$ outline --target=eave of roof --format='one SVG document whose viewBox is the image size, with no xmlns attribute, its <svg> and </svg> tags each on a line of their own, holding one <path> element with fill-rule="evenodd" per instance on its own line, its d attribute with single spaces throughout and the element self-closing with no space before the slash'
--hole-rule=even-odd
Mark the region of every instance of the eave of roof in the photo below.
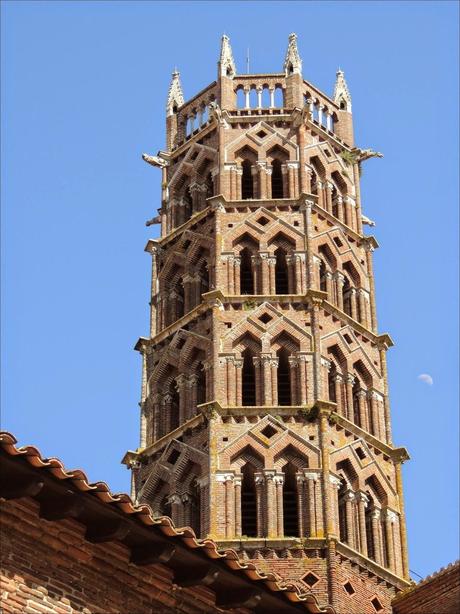
<svg viewBox="0 0 460 614">
<path fill-rule="evenodd" d="M 229 549 L 219 551 L 216 543 L 210 539 L 198 539 L 190 527 L 176 528 L 168 516 L 155 517 L 148 505 L 135 505 L 127 494 L 113 494 L 105 482 L 89 483 L 87 476 L 82 470 L 67 470 L 58 458 L 44 458 L 35 446 L 16 447 L 17 439 L 9 432 L 0 432 L 0 462 L 2 466 L 2 480 L 0 484 L 0 498 L 12 499 L 27 495 L 33 497 L 40 502 L 41 510 L 51 520 L 71 516 L 75 510 L 80 510 L 77 519 L 87 525 L 86 538 L 90 541 L 119 541 L 130 547 L 132 556 L 136 548 L 132 540 L 135 533 L 142 533 L 142 544 L 146 537 L 152 539 L 152 548 L 165 547 L 165 542 L 171 540 L 199 564 L 204 564 L 208 558 L 221 570 L 221 582 L 229 582 L 231 589 L 236 583 L 242 587 L 259 589 L 261 596 L 260 604 L 266 603 L 266 611 L 287 612 L 301 611 L 316 614 L 335 614 L 333 607 L 320 608 L 313 595 L 300 592 L 296 586 L 283 583 L 276 574 L 259 572 L 254 564 L 240 561 L 235 550 Z M 92 514 L 100 517 L 106 517 L 118 526 L 110 533 L 97 522 L 92 526 Z M 63 500 L 71 493 L 71 503 Z M 265 611 L 256 606 L 254 612 Z M 144 557 L 150 554 L 144 550 Z M 82 504 L 86 511 L 82 513 Z M 51 493 L 51 500 L 46 494 Z M 131 531 L 127 531 L 128 523 Z"/>
</svg>

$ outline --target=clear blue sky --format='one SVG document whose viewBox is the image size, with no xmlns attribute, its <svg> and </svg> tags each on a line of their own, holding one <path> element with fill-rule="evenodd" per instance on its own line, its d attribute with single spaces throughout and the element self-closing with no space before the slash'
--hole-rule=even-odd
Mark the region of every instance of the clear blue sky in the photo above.
<svg viewBox="0 0 460 614">
<path fill-rule="evenodd" d="M 103 479 L 116 491 L 129 490 L 129 473 L 119 462 L 125 450 L 138 446 L 140 359 L 132 349 L 137 337 L 148 334 L 149 258 L 142 248 L 157 230 L 143 226 L 160 204 L 160 173 L 141 161 L 141 152 L 155 153 L 165 145 L 164 110 L 171 69 L 180 68 L 186 99 L 215 79 L 220 36 L 224 31 L 230 36 L 238 69 L 245 73 L 246 48 L 250 48 L 251 72 L 280 72 L 290 31 L 297 31 L 305 78 L 331 94 L 337 68 L 343 68 L 351 91 L 357 144 L 384 152 L 385 158 L 366 162 L 362 182 L 364 213 L 377 222 L 374 232 L 381 246 L 374 257 L 380 330 L 389 332 L 397 344 L 389 352 L 390 388 L 395 442 L 408 448 L 413 458 L 404 468 L 411 569 L 423 576 L 458 557 L 458 358 L 457 354 L 458 194 L 458 4 L 454 2 L 231 2 L 116 2 L 21 2 L 2 2 L 2 296 L 3 336 L 2 427 L 14 432 L 21 443 L 36 443 L 44 454 L 60 456 L 69 468 L 84 467 L 92 480 Z M 433 386 L 418 380 L 419 374 L 432 375 Z"/>
</svg>

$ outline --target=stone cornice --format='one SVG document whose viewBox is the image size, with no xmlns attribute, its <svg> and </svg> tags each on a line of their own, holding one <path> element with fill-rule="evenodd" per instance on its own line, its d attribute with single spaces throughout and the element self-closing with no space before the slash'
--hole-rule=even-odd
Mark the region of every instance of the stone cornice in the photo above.
<svg viewBox="0 0 460 614">
<path fill-rule="evenodd" d="M 150 456 L 167 445 L 170 441 L 179 437 L 187 430 L 195 427 L 202 423 L 204 419 L 203 414 L 197 414 L 197 415 L 166 435 L 162 437 L 155 442 L 143 448 L 139 448 L 135 451 L 128 451 L 124 456 L 121 463 L 129 466 L 129 463 L 136 460 L 141 460 L 142 458 Z"/>
</svg>

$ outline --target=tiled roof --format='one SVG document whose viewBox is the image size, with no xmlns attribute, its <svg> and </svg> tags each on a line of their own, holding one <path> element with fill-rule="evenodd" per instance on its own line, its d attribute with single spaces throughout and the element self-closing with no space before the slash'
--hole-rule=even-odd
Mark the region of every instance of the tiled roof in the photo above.
<svg viewBox="0 0 460 614">
<path fill-rule="evenodd" d="M 460 571 L 460 560 L 458 560 L 452 563 L 451 563 L 437 571 L 429 575 L 416 584 L 415 582 L 412 586 L 397 594 L 395 598 L 393 599 L 393 603 L 400 600 L 408 595 L 421 588 L 439 579 L 443 576 L 455 570 Z"/>
<path fill-rule="evenodd" d="M 188 527 L 175 527 L 173 521 L 167 516 L 154 516 L 151 508 L 147 505 L 135 505 L 129 495 L 123 493 L 119 494 L 112 493 L 108 485 L 104 482 L 89 483 L 87 476 L 81 469 L 67 470 L 61 461 L 56 458 L 44 458 L 36 447 L 32 446 L 16 447 L 17 440 L 10 432 L 0 432 L 0 447 L 9 457 L 25 459 L 31 466 L 50 475 L 57 481 L 68 481 L 80 492 L 90 494 L 102 504 L 113 506 L 117 507 L 130 521 L 134 518 L 145 526 L 159 529 L 167 537 L 180 538 L 188 549 L 200 549 L 209 559 L 221 561 L 236 574 L 244 574 L 247 578 L 255 583 L 263 583 L 268 590 L 274 593 L 281 593 L 292 605 L 297 604 L 304 607 L 306 612 L 314 613 L 335 614 L 333 607 L 320 608 L 315 597 L 311 594 L 303 593 L 293 584 L 286 584 L 276 574 L 260 572 L 254 564 L 241 561 L 236 551 L 231 549 L 219 550 L 217 545 L 212 539 L 198 539 L 192 529 Z"/>
</svg>

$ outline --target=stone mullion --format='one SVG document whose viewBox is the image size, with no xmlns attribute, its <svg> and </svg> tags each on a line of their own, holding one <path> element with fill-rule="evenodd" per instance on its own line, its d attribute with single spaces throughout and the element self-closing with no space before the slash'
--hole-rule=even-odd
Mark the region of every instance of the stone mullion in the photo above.
<svg viewBox="0 0 460 614">
<path fill-rule="evenodd" d="M 306 537 L 306 528 L 307 526 L 305 514 L 306 509 L 304 488 L 305 479 L 302 473 L 298 472 L 296 475 L 296 489 L 297 503 L 298 517 L 299 537 L 301 538 Z"/>
<path fill-rule="evenodd" d="M 344 310 L 343 295 L 343 289 L 345 278 L 341 273 L 337 272 L 334 274 L 335 282 L 337 307 L 342 311 Z"/>
<path fill-rule="evenodd" d="M 155 394 L 153 397 L 153 443 L 157 440 L 162 436 L 161 429 L 161 419 L 160 410 L 162 398 L 161 400 L 161 395 Z"/>
<path fill-rule="evenodd" d="M 276 532 L 278 537 L 283 537 L 284 531 L 283 499 L 283 495 L 284 473 L 277 473 L 273 478 L 276 490 L 276 516 L 277 528 Z"/>
<path fill-rule="evenodd" d="M 293 165 L 288 163 L 287 167 L 288 175 L 288 180 L 287 184 L 288 190 L 288 194 L 284 196 L 287 198 L 295 198 L 295 177 L 296 169 Z"/>
<path fill-rule="evenodd" d="M 185 274 L 183 278 L 184 290 L 184 313 L 188 313 L 192 308 L 191 292 L 192 278 L 189 274 Z"/>
<path fill-rule="evenodd" d="M 277 537 L 277 518 L 276 514 L 277 510 L 276 499 L 275 472 L 274 470 L 263 470 L 265 481 L 265 496 L 266 524 L 267 538 L 273 538 Z"/>
<path fill-rule="evenodd" d="M 367 307 L 367 303 L 365 294 L 365 290 L 361 289 L 357 289 L 358 296 L 360 316 L 360 322 L 364 327 L 368 328 Z"/>
<path fill-rule="evenodd" d="M 271 369 L 271 363 L 272 357 L 265 355 L 261 357 L 263 376 L 263 391 L 262 404 L 266 406 L 272 406 L 272 392 Z"/>
<path fill-rule="evenodd" d="M 242 516 L 241 499 L 242 475 L 235 475 L 234 480 L 234 493 L 235 515 L 235 537 L 242 537 Z"/>
<path fill-rule="evenodd" d="M 227 398 L 227 405 L 234 406 L 238 405 L 237 400 L 237 393 L 236 374 L 235 357 L 227 357 L 227 386 L 226 390 Z"/>
<path fill-rule="evenodd" d="M 267 259 L 269 270 L 269 292 L 267 292 L 271 295 L 275 295 L 276 293 L 276 280 L 275 276 L 276 258 L 274 257 L 267 258 Z"/>
<path fill-rule="evenodd" d="M 278 399 L 277 378 L 279 359 L 277 358 L 272 358 L 270 362 L 271 368 L 271 374 L 272 396 L 272 405 L 276 407 L 278 404 Z"/>
<path fill-rule="evenodd" d="M 186 377 L 183 373 L 176 378 L 176 388 L 178 392 L 179 398 L 179 424 L 182 424 L 186 419 L 186 391 L 185 393 L 186 387 Z"/>
<path fill-rule="evenodd" d="M 347 543 L 351 548 L 356 549 L 355 539 L 354 524 L 354 517 L 353 503 L 355 498 L 355 494 L 351 491 L 347 491 L 344 496 L 345 506 L 346 533 L 347 537 Z"/>
<path fill-rule="evenodd" d="M 331 369 L 331 362 L 325 358 L 321 357 L 321 381 L 322 395 L 324 396 L 319 398 L 327 398 L 328 388 L 329 383 L 328 380 L 328 374 Z"/>
<path fill-rule="evenodd" d="M 395 571 L 395 560 L 394 543 L 394 539 L 393 526 L 396 519 L 396 514 L 390 510 L 386 509 L 384 516 L 384 528 L 386 535 L 387 554 L 388 560 L 388 567 L 393 571 Z"/>
<path fill-rule="evenodd" d="M 306 405 L 307 403 L 308 386 L 307 385 L 307 363 L 306 356 L 298 356 L 299 384 L 299 389 L 298 402 L 302 405 Z"/>
<path fill-rule="evenodd" d="M 260 284 L 259 275 L 259 265 L 260 259 L 259 255 L 258 255 L 251 256 L 252 271 L 254 290 L 254 294 L 259 294 L 259 288 Z"/>
<path fill-rule="evenodd" d="M 370 418 L 369 432 L 379 439 L 381 439 L 380 425 L 377 396 L 373 390 L 369 390 L 367 394 L 368 405 L 370 408 L 369 414 Z"/>
<path fill-rule="evenodd" d="M 237 359 L 234 361 L 235 367 L 235 406 L 242 406 L 242 377 L 243 359 Z"/>
<path fill-rule="evenodd" d="M 333 285 L 332 274 L 330 271 L 326 271 L 325 275 L 326 279 L 326 286 L 327 300 L 332 303 L 336 302 L 335 301 L 334 298 Z"/>
<path fill-rule="evenodd" d="M 358 399 L 359 412 L 360 422 L 360 427 L 368 432 L 369 432 L 368 416 L 367 393 L 365 390 L 361 390 L 357 393 Z"/>
<path fill-rule="evenodd" d="M 340 489 L 341 481 L 340 479 L 332 475 L 329 476 L 331 488 L 331 497 L 332 501 L 331 506 L 334 520 L 333 525 L 334 525 L 333 534 L 338 538 L 340 537 L 339 514 L 339 505 L 338 494 Z"/>
<path fill-rule="evenodd" d="M 298 403 L 297 395 L 298 391 L 298 361 L 297 357 L 293 356 L 289 356 L 288 361 L 289 361 L 290 375 L 290 387 L 291 401 L 291 405 L 297 405 Z"/>
<path fill-rule="evenodd" d="M 262 393 L 261 370 L 261 359 L 258 357 L 254 357 L 253 362 L 255 369 L 255 387 L 256 405 L 259 406 L 263 404 L 262 398 Z"/>
<path fill-rule="evenodd" d="M 336 372 L 334 379 L 335 394 L 337 409 L 337 414 L 344 415 L 343 401 L 342 399 L 343 379 L 342 375 Z"/>
<path fill-rule="evenodd" d="M 186 409 L 186 419 L 192 418 L 197 412 L 197 396 L 198 376 L 193 375 L 189 378 L 188 385 L 188 395 Z"/>
<path fill-rule="evenodd" d="M 260 254 L 260 268 L 261 286 L 260 291 L 261 289 L 261 294 L 266 295 L 271 294 L 270 289 L 270 278 L 269 265 L 268 261 L 269 259 L 266 254 Z"/>
<path fill-rule="evenodd" d="M 302 282 L 302 272 L 301 259 L 301 255 L 295 254 L 293 257 L 294 262 L 293 263 L 295 274 L 294 272 L 294 277 L 293 292 L 298 295 L 302 294 L 303 285 Z"/>
<path fill-rule="evenodd" d="M 383 566 L 384 562 L 382 550 L 381 525 L 381 514 L 380 509 L 376 508 L 371 511 L 371 530 L 374 548 L 374 552 L 375 562 L 379 565 Z"/>
<path fill-rule="evenodd" d="M 171 408 L 172 396 L 168 393 L 163 396 L 163 419 L 162 421 L 164 426 L 163 431 L 163 435 L 169 433 L 171 429 Z"/>
<path fill-rule="evenodd" d="M 347 419 L 353 422 L 354 420 L 353 394 L 353 387 L 355 380 L 354 376 L 350 374 L 346 374 L 346 387 L 347 409 Z"/>
<path fill-rule="evenodd" d="M 316 516 L 315 493 L 315 486 L 317 478 L 317 474 L 305 474 L 307 495 L 308 509 L 308 523 L 309 529 L 308 533 L 310 538 L 317 537 L 317 520 Z"/>
<path fill-rule="evenodd" d="M 296 285 L 295 278 L 295 265 L 294 256 L 291 254 L 286 257 L 288 273 L 288 294 L 294 294 Z"/>
<path fill-rule="evenodd" d="M 326 182 L 325 188 L 326 196 L 326 209 L 332 216 L 332 198 L 333 184 L 329 182 Z"/>
<path fill-rule="evenodd" d="M 257 164 L 259 184 L 259 198 L 264 199 L 271 198 L 268 196 L 267 183 L 267 177 L 266 162 L 258 162 Z"/>
<path fill-rule="evenodd" d="M 357 495 L 358 519 L 359 533 L 360 551 L 363 555 L 367 557 L 368 555 L 367 537 L 366 530 L 366 521 L 365 510 L 368 504 L 368 498 L 363 492 L 358 492 Z"/>
<path fill-rule="evenodd" d="M 338 195 L 336 199 L 337 213 L 337 217 L 342 224 L 344 221 L 343 201 L 343 200 L 342 196 Z"/>
<path fill-rule="evenodd" d="M 325 209 L 325 195 L 323 189 L 323 184 L 322 182 L 318 180 L 317 183 L 317 192 L 318 206 L 324 209 Z"/>
<path fill-rule="evenodd" d="M 239 296 L 241 293 L 241 289 L 240 284 L 241 280 L 240 273 L 241 259 L 239 256 L 235 256 L 234 261 L 234 291 L 235 295 Z"/>
<path fill-rule="evenodd" d="M 357 321 L 357 308 L 356 289 L 354 288 L 350 288 L 349 292 L 350 298 L 351 316 L 353 319 Z"/>
<path fill-rule="evenodd" d="M 345 197 L 344 202 L 345 200 L 345 210 L 346 224 L 349 228 L 354 229 L 353 217 L 354 213 L 354 209 L 351 198 L 349 197 Z"/>
<path fill-rule="evenodd" d="M 264 477 L 262 473 L 254 473 L 255 484 L 256 494 L 256 510 L 257 532 L 257 537 L 264 537 L 265 535 L 265 481 Z"/>
</svg>

